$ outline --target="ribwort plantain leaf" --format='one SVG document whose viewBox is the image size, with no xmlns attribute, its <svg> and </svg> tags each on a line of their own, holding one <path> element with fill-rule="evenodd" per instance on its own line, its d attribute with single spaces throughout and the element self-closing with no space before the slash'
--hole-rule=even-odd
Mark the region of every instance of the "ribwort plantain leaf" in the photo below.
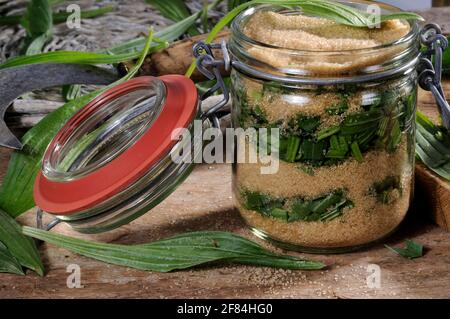
<svg viewBox="0 0 450 319">
<path fill-rule="evenodd" d="M 2 210 L 0 210 L 0 241 L 8 250 L 9 254 L 23 266 L 33 270 L 41 276 L 44 276 L 44 268 L 39 256 L 37 249 L 33 240 L 22 234 L 21 227 L 15 220 Z"/>
<path fill-rule="evenodd" d="M 20 264 L 14 256 L 13 257 L 7 248 L 4 244 L 0 242 L 0 273 L 10 273 L 14 274 L 23 275 L 24 274 L 22 268 Z"/>
<path fill-rule="evenodd" d="M 198 232 L 188 233 L 151 243 L 138 245 L 122 245 L 93 242 L 56 234 L 28 227 L 23 227 L 24 234 L 90 258 L 102 261 L 107 263 L 149 271 L 164 272 L 191 268 L 197 266 L 217 262 L 243 264 L 291 269 L 317 270 L 326 267 L 322 262 L 306 260 L 292 256 L 275 254 L 265 249 L 257 244 L 242 237 L 227 232 Z"/>
<path fill-rule="evenodd" d="M 416 147 L 416 155 L 428 168 L 446 180 L 450 180 L 450 132 L 443 127 L 436 125 L 427 117 L 422 112 L 417 112 L 417 123 L 416 138 L 417 142 Z"/>
</svg>

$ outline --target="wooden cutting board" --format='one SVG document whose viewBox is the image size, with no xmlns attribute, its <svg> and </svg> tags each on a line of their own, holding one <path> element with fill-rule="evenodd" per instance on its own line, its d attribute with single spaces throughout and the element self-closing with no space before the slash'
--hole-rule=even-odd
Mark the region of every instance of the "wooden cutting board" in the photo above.
<svg viewBox="0 0 450 319">
<path fill-rule="evenodd" d="M 419 200 L 418 202 L 424 207 L 428 207 L 428 209 L 435 222 L 441 227 L 450 232 L 450 182 L 442 179 L 436 174 L 428 169 L 422 164 L 418 163 L 416 166 L 416 196 Z M 418 102 L 419 109 L 434 120 L 436 121 L 439 115 L 434 98 L 430 92 L 420 90 Z M 443 85 L 448 100 L 450 97 L 450 79 L 445 79 Z"/>
</svg>

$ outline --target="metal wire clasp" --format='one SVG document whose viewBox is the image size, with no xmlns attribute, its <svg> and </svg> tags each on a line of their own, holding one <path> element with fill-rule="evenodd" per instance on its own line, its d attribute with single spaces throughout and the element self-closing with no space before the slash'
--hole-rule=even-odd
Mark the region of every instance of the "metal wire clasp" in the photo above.
<svg viewBox="0 0 450 319">
<path fill-rule="evenodd" d="M 231 65 L 231 61 L 228 52 L 227 46 L 225 41 L 219 44 L 208 44 L 204 42 L 200 42 L 194 45 L 193 50 L 194 57 L 196 58 L 196 66 L 199 71 L 210 80 L 216 80 L 216 84 L 212 87 L 201 96 L 202 101 L 218 92 L 222 92 L 224 98 L 218 102 L 218 103 L 201 115 L 202 120 L 210 119 L 213 125 L 219 128 L 220 124 L 217 114 L 229 101 L 230 97 L 229 91 L 223 79 L 220 71 L 222 68 L 229 72 Z M 213 53 L 213 49 L 221 49 L 223 55 L 223 59 L 216 59 Z"/>
<path fill-rule="evenodd" d="M 432 92 L 438 104 L 442 116 L 443 124 L 446 128 L 450 128 L 450 106 L 445 97 L 441 82 L 442 78 L 442 73 L 443 53 L 448 47 L 448 40 L 442 33 L 441 28 L 436 24 L 427 24 L 421 31 L 420 39 L 422 44 L 427 47 L 427 50 L 422 53 L 419 66 L 419 83 L 422 89 Z"/>
</svg>

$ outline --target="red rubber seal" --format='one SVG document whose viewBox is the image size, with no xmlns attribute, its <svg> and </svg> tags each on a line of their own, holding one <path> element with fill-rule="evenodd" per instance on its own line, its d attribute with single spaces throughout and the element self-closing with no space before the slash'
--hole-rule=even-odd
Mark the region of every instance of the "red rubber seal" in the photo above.
<svg viewBox="0 0 450 319">
<path fill-rule="evenodd" d="M 153 124 L 136 143 L 112 161 L 95 171 L 79 179 L 67 182 L 58 182 L 49 180 L 41 171 L 37 177 L 34 189 L 34 196 L 37 206 L 47 213 L 64 216 L 73 214 L 93 207 L 124 190 L 143 175 L 155 164 L 167 154 L 178 141 L 171 139 L 171 134 L 176 128 L 187 128 L 197 115 L 198 95 L 194 83 L 188 78 L 178 75 L 168 75 L 157 78 L 165 83 L 167 95 L 160 114 Z M 60 131 L 55 137 L 49 146 L 49 151 L 58 143 L 62 143 L 70 136 L 70 132 L 84 122 L 94 111 L 122 95 L 146 85 L 155 78 L 151 77 L 138 77 L 115 87 L 103 93 L 80 110 Z"/>
</svg>

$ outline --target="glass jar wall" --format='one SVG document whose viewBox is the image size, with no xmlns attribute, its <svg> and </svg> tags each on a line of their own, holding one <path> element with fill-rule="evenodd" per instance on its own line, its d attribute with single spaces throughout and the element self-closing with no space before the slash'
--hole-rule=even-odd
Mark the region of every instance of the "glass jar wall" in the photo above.
<svg viewBox="0 0 450 319">
<path fill-rule="evenodd" d="M 262 7 L 246 11 L 234 21 L 230 50 L 237 63 L 232 71 L 233 125 L 244 129 L 279 128 L 279 151 L 270 156 L 279 156 L 279 169 L 273 174 L 262 174 L 263 160 L 253 163 L 235 163 L 233 169 L 233 185 L 236 205 L 244 219 L 258 236 L 274 241 L 288 248 L 317 252 L 336 252 L 352 250 L 377 241 L 391 234 L 405 218 L 413 193 L 415 112 L 417 92 L 417 76 L 416 67 L 419 50 L 416 25 L 403 22 L 407 27 L 401 37 L 393 42 L 377 44 L 372 48 L 358 47 L 361 43 L 353 41 L 357 49 L 342 48 L 339 52 L 335 51 L 345 40 L 334 41 L 333 32 L 341 34 L 349 27 L 320 22 L 311 33 L 328 37 L 329 48 L 319 50 L 312 44 L 308 50 L 298 50 L 289 40 L 279 40 L 289 47 L 277 47 L 277 37 L 290 34 L 301 42 L 301 36 L 311 32 L 302 27 L 301 13 L 276 7 Z M 376 38 L 382 33 L 367 33 L 357 30 L 353 39 L 368 41 L 365 37 Z M 258 34 L 258 23 L 267 29 L 263 35 Z M 299 35 L 291 32 L 300 27 L 303 33 Z M 378 32 L 389 32 L 384 24 Z M 248 140 L 244 146 L 252 148 L 252 143 Z M 308 20 L 309 27 L 318 21 Z M 382 10 L 396 11 L 391 6 Z M 331 31 L 330 26 L 342 29 Z M 356 1 L 353 6 L 364 6 Z"/>
</svg>

